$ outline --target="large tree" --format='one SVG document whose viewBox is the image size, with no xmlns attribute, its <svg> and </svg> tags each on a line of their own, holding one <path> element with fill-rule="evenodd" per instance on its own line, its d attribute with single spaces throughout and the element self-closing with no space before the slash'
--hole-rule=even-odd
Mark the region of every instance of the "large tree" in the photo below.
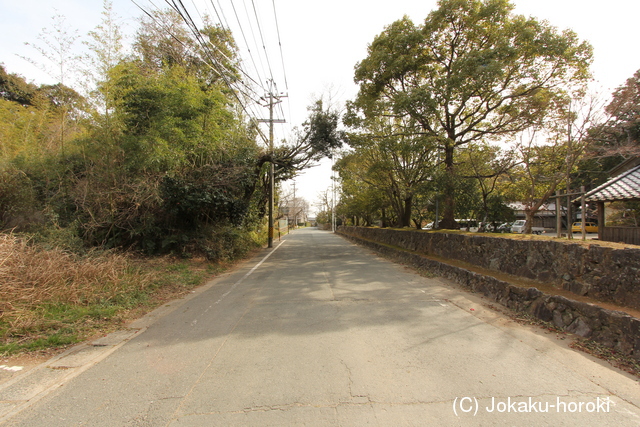
<svg viewBox="0 0 640 427">
<path fill-rule="evenodd" d="M 610 150 L 609 154 L 618 154 L 624 157 L 637 156 L 640 152 L 640 69 L 632 77 L 614 91 L 612 100 L 605 109 L 610 116 L 610 120 L 605 124 L 603 132 L 602 139 L 608 143 Z"/>
<path fill-rule="evenodd" d="M 423 25 L 416 26 L 406 17 L 393 23 L 377 36 L 368 49 L 368 56 L 356 66 L 355 80 L 361 86 L 355 103 L 365 116 L 377 114 L 381 101 L 398 117 L 411 117 L 421 125 L 421 132 L 437 141 L 450 182 L 454 181 L 456 148 L 480 140 L 505 138 L 538 122 L 567 92 L 583 87 L 588 79 L 592 50 L 588 43 L 580 41 L 573 31 L 559 32 L 547 22 L 512 14 L 513 5 L 506 0 L 440 0 L 438 9 L 429 14 Z M 445 191 L 445 212 L 441 226 L 455 229 L 453 191 Z"/>
<path fill-rule="evenodd" d="M 532 128 L 520 135 L 520 141 L 516 144 L 520 165 L 510 176 L 515 179 L 515 185 L 509 189 L 513 198 L 524 202 L 527 222 L 524 232 L 529 233 L 533 224 L 533 218 L 541 207 L 546 203 L 556 190 L 564 188 L 569 194 L 576 191 L 574 179 L 578 162 L 582 159 L 592 143 L 592 139 L 588 138 L 590 129 L 597 129 L 600 122 L 602 105 L 599 98 L 595 96 L 586 96 L 573 100 L 547 117 L 540 127 Z"/>
<path fill-rule="evenodd" d="M 344 121 L 356 131 L 349 136 L 349 144 L 355 151 L 351 158 L 359 158 L 358 163 L 361 169 L 356 173 L 357 178 L 385 195 L 396 215 L 398 227 L 410 227 L 414 199 L 419 189 L 424 183 L 433 179 L 436 163 L 433 139 L 420 134 L 417 123 L 411 117 L 399 118 L 380 109 L 379 114 L 360 119 L 349 104 L 349 111 Z M 342 163 L 338 163 L 338 170 L 340 170 Z"/>
<path fill-rule="evenodd" d="M 607 120 L 590 127 L 588 137 L 590 144 L 586 158 L 581 162 L 576 180 L 580 184 L 593 188 L 605 182 L 609 177 L 608 172 L 619 164 L 627 159 L 640 156 L 640 69 L 622 85 L 613 92 L 611 101 L 605 108 Z"/>
</svg>

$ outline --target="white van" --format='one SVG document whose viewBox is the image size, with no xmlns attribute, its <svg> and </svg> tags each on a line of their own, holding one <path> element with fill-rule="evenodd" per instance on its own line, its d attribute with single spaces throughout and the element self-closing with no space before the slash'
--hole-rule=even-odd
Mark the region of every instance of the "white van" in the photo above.
<svg viewBox="0 0 640 427">
<path fill-rule="evenodd" d="M 511 229 L 511 233 L 521 234 L 524 232 L 526 224 L 526 220 L 517 220 L 512 224 Z M 532 227 L 532 233 L 535 234 L 541 234 L 545 232 L 544 228 L 540 227 Z"/>
</svg>

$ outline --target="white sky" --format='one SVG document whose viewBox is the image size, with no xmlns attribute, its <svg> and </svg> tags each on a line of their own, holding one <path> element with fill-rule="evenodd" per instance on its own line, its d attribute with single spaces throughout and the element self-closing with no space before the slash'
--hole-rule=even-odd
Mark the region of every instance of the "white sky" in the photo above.
<svg viewBox="0 0 640 427">
<path fill-rule="evenodd" d="M 356 95 L 357 88 L 353 82 L 354 65 L 365 57 L 368 44 L 388 25 L 406 14 L 418 24 L 437 6 L 436 0 L 326 0 L 314 2 L 302 0 L 275 0 L 288 90 L 285 86 L 274 23 L 272 0 L 254 0 L 260 17 L 265 40 L 278 90 L 289 94 L 282 104 L 287 124 L 276 124 L 276 138 L 282 139 L 289 135 L 292 126 L 300 126 L 307 116 L 307 107 L 318 97 L 331 98 L 338 107 Z M 640 26 L 636 23 L 640 12 L 640 1 L 634 0 L 512 0 L 518 13 L 546 20 L 560 29 L 570 28 L 594 46 L 595 58 L 592 70 L 604 93 L 609 94 L 640 68 L 640 57 L 637 46 L 640 41 Z M 10 72 L 17 73 L 36 83 L 50 82 L 49 78 L 17 54 L 38 58 L 37 52 L 23 43 L 38 43 L 37 38 L 43 27 L 51 28 L 51 18 L 56 12 L 66 17 L 69 25 L 78 29 L 80 35 L 84 35 L 101 22 L 102 0 L 0 0 L 0 60 Z M 297 194 L 314 204 L 318 193 L 330 187 L 330 162 L 326 161 L 297 178 Z M 136 18 L 142 13 L 131 0 L 113 0 L 114 8 L 131 32 L 137 27 Z M 230 0 L 184 0 L 184 4 L 192 10 L 195 3 L 203 13 L 214 15 L 211 4 L 219 5 L 233 28 L 233 11 Z M 247 69 L 252 69 L 241 35 L 236 32 L 235 37 L 246 59 Z M 252 3 L 248 0 L 236 0 L 232 2 L 242 14 L 245 6 L 251 11 Z M 152 2 L 159 6 L 167 4 L 161 0 L 137 0 L 144 8 L 152 8 Z M 263 107 L 264 118 L 269 114 Z"/>
</svg>

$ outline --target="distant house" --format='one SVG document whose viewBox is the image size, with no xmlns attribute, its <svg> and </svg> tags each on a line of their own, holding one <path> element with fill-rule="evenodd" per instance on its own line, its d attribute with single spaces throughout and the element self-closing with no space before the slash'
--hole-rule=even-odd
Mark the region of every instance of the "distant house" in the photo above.
<svg viewBox="0 0 640 427">
<path fill-rule="evenodd" d="M 283 218 L 288 221 L 288 225 L 294 227 L 301 224 L 305 224 L 308 220 L 307 211 L 306 207 L 302 206 L 296 206 L 293 202 L 288 202 L 290 203 L 279 206 L 279 218 Z"/>
<path fill-rule="evenodd" d="M 556 205 L 554 201 L 549 203 L 543 204 L 534 216 L 533 227 L 540 227 L 552 229 L 556 227 Z M 515 218 L 519 220 L 523 220 L 526 219 L 526 205 L 521 202 L 513 202 L 508 205 L 514 210 Z M 563 213 L 565 210 L 563 207 L 562 209 Z"/>
<path fill-rule="evenodd" d="M 640 227 L 618 227 L 606 226 L 606 210 L 607 204 L 617 201 L 640 201 L 640 159 L 634 159 L 624 163 L 614 171 L 620 173 L 605 183 L 590 191 L 585 196 L 586 202 L 597 202 L 598 210 L 599 239 L 606 241 L 622 242 L 631 244 L 640 245 Z"/>
</svg>

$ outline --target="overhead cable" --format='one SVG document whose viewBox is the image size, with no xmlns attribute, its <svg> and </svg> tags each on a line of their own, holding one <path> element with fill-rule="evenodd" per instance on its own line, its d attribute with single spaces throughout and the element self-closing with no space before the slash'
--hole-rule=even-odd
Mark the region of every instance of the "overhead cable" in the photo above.
<svg viewBox="0 0 640 427">
<path fill-rule="evenodd" d="M 273 9 L 277 35 L 279 48 L 280 52 L 282 67 L 284 77 L 285 87 L 288 92 L 288 83 L 285 69 L 285 65 L 283 52 L 278 22 L 276 8 L 275 4 L 275 0 L 272 0 Z"/>
</svg>

